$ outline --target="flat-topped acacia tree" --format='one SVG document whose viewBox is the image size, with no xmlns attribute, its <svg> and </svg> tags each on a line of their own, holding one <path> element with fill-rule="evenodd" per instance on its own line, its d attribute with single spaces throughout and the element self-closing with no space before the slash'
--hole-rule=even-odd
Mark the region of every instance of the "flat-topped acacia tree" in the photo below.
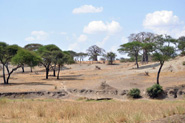
<svg viewBox="0 0 185 123">
<path fill-rule="evenodd" d="M 42 45 L 43 47 L 43 45 L 36 43 L 31 43 L 26 45 L 25 44 L 24 49 L 34 52 L 36 52 Z M 31 72 L 32 72 L 32 68 L 33 66 L 34 67 L 34 63 L 31 63 L 30 66 L 32 66 L 32 67 L 30 67 Z M 24 74 L 24 66 L 22 66 L 22 71 Z M 31 65 L 31 64 L 32 64 L 33 65 Z"/>
<path fill-rule="evenodd" d="M 3 66 L 3 76 L 4 84 L 9 84 L 9 80 L 13 72 L 17 70 L 17 69 L 21 67 L 25 64 L 28 64 L 30 60 L 30 56 L 35 58 L 36 56 L 34 54 L 30 55 L 31 53 L 28 51 L 24 49 L 23 49 L 17 45 L 9 45 L 3 42 L 0 42 L 0 61 Z M 9 68 L 9 64 L 11 63 L 13 68 L 11 69 Z M 7 75 L 6 73 L 7 71 Z"/>
<path fill-rule="evenodd" d="M 77 53 L 76 57 L 78 57 L 81 64 L 81 60 L 82 62 L 86 56 L 87 58 L 88 54 L 87 53 L 79 52 L 81 53 Z"/>
<path fill-rule="evenodd" d="M 157 37 L 159 39 L 156 41 L 156 45 L 155 50 L 153 54 L 153 56 L 152 56 L 154 61 L 158 61 L 160 62 L 160 66 L 157 74 L 157 84 L 159 84 L 159 81 L 160 73 L 165 62 L 166 61 L 170 59 L 171 58 L 175 57 L 176 53 L 175 55 L 175 49 L 174 47 L 169 45 L 169 40 L 168 40 L 162 37 L 164 36 L 161 35 Z"/>
<path fill-rule="evenodd" d="M 142 48 L 143 44 L 141 42 L 137 41 L 132 41 L 134 42 L 129 42 L 120 46 L 121 47 L 117 50 L 121 53 L 127 53 L 135 57 L 135 61 L 138 69 L 139 67 L 138 61 L 139 51 L 143 49 Z"/>
<path fill-rule="evenodd" d="M 20 67 L 22 66 L 18 65 L 14 68 L 11 70 L 9 70 L 9 63 L 10 63 L 12 58 L 17 54 L 17 52 L 20 48 L 19 46 L 15 45 L 9 45 L 3 42 L 0 42 L 0 61 L 3 67 L 3 76 L 4 84 L 8 84 L 9 80 L 11 74 Z M 7 79 L 6 76 L 5 70 L 7 71 L 8 75 Z"/>
<path fill-rule="evenodd" d="M 37 51 L 37 54 L 39 54 L 42 60 L 41 63 L 45 68 L 46 70 L 46 79 L 48 79 L 48 76 L 50 68 L 51 65 L 54 60 L 52 59 L 55 59 L 55 52 L 57 51 L 61 51 L 60 48 L 59 49 L 56 45 L 52 44 L 48 44 L 50 45 L 45 45 L 40 47 Z"/>
<path fill-rule="evenodd" d="M 16 55 L 12 58 L 12 64 L 16 64 L 14 65 L 19 64 L 20 64 L 24 66 L 25 65 L 29 66 L 31 70 L 32 73 L 32 68 L 36 66 L 40 63 L 41 59 L 35 52 L 29 51 L 25 49 L 22 49 L 18 51 Z"/>
<path fill-rule="evenodd" d="M 24 49 L 26 49 L 30 51 L 37 51 L 42 45 L 43 47 L 43 45 L 36 43 L 30 43 L 32 44 L 28 44 L 24 46 Z"/>
<path fill-rule="evenodd" d="M 180 50 L 182 55 L 185 55 L 185 36 L 182 36 L 178 38 L 178 49 Z"/>
<path fill-rule="evenodd" d="M 59 77 L 60 73 L 61 68 L 65 65 L 63 64 L 71 64 L 71 59 L 73 58 L 69 55 L 71 54 L 65 53 L 67 52 L 58 51 L 56 53 L 55 51 L 56 59 L 56 63 L 58 67 L 57 79 L 59 79 L 60 75 Z"/>
</svg>

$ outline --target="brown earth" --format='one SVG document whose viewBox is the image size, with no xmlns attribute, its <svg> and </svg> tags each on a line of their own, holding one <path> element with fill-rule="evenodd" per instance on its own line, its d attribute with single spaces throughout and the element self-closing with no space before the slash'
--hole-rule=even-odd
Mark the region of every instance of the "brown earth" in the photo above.
<svg viewBox="0 0 185 123">
<path fill-rule="evenodd" d="M 25 73 L 20 72 L 23 70 L 19 69 L 11 76 L 10 85 L 4 85 L 2 78 L 2 70 L 0 71 L 1 79 L 0 89 L 0 93 L 9 93 L 14 92 L 18 93 L 23 92 L 50 92 L 65 91 L 73 95 L 79 96 L 83 96 L 87 95 L 90 97 L 106 97 L 121 97 L 126 94 L 129 89 L 133 88 L 137 88 L 141 89 L 142 95 L 145 95 L 145 90 L 156 82 L 157 71 L 159 67 L 159 63 L 151 63 L 140 65 L 140 69 L 136 69 L 134 63 L 121 63 L 117 62 L 113 65 L 102 64 L 101 62 L 91 64 L 91 62 L 79 64 L 68 65 L 61 71 L 60 76 L 60 80 L 58 80 L 52 76 L 52 71 L 50 71 L 50 75 L 48 80 L 45 79 L 45 71 L 43 67 L 36 67 L 33 73 L 29 72 L 31 70 L 27 67 L 25 67 Z M 160 83 L 163 87 L 163 88 L 168 90 L 169 95 L 171 94 L 170 98 L 176 98 L 174 95 L 181 93 L 183 99 L 184 98 L 185 90 L 185 74 L 185 66 L 182 65 L 182 62 L 185 61 L 185 57 L 178 57 L 165 63 L 160 76 Z M 106 83 L 109 87 L 109 89 L 105 88 L 101 88 L 102 82 Z"/>
<path fill-rule="evenodd" d="M 172 115 L 174 116 L 170 116 L 165 118 L 160 119 L 150 122 L 151 123 L 185 123 L 185 115 Z"/>
</svg>

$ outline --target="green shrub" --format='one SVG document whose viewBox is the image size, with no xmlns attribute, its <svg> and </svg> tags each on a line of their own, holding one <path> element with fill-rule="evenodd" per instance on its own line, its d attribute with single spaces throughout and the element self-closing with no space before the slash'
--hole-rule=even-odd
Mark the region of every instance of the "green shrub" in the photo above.
<svg viewBox="0 0 185 123">
<path fill-rule="evenodd" d="M 185 65 L 185 61 L 184 60 L 182 64 Z"/>
<path fill-rule="evenodd" d="M 155 84 L 151 87 L 147 88 L 147 92 L 148 94 L 151 98 L 155 98 L 159 96 L 159 95 L 163 93 L 162 85 L 161 87 L 159 84 Z"/>
<path fill-rule="evenodd" d="M 140 94 L 140 90 L 138 88 L 134 88 L 130 90 L 128 94 L 128 96 L 133 98 L 137 98 L 141 97 Z"/>
<path fill-rule="evenodd" d="M 129 59 L 123 58 L 121 58 L 120 61 L 121 63 L 128 62 L 129 62 Z"/>
<path fill-rule="evenodd" d="M 180 55 L 183 56 L 185 56 L 185 51 L 182 51 Z"/>
</svg>

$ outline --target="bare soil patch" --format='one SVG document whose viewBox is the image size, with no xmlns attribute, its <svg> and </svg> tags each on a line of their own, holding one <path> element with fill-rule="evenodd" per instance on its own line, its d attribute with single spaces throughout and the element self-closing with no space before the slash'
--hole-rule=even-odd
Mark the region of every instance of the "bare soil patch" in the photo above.
<svg viewBox="0 0 185 123">
<path fill-rule="evenodd" d="M 67 92 L 76 96 L 84 96 L 84 95 L 96 97 L 102 97 L 102 95 L 107 97 L 107 95 L 111 97 L 114 96 L 122 99 L 129 89 L 134 88 L 139 88 L 143 96 L 146 94 L 146 89 L 156 83 L 156 79 L 158 68 L 159 68 L 158 63 L 140 64 L 140 68 L 136 69 L 134 63 L 118 63 L 118 61 L 116 65 L 109 65 L 99 62 L 94 64 L 89 63 L 77 64 L 69 65 L 65 66 L 61 72 L 59 80 L 52 76 L 53 72 L 50 70 L 50 75 L 48 80 L 45 79 L 45 69 L 42 67 L 36 67 L 33 73 L 29 72 L 31 68 L 25 67 L 25 73 L 22 73 L 21 69 L 18 69 L 12 76 L 10 80 L 10 85 L 4 85 L 2 79 L 1 75 L 0 93 L 10 93 L 15 92 L 13 93 L 24 92 L 59 92 L 64 89 Z M 184 85 L 185 85 L 185 67 L 181 64 L 185 59 L 185 57 L 179 57 L 165 63 L 160 76 L 160 83 L 167 92 L 166 93 L 170 96 L 166 96 L 171 99 L 176 98 L 184 98 L 184 88 L 175 89 Z M 112 88 L 106 89 L 98 89 L 103 81 Z M 0 74 L 3 74 L 1 69 Z"/>
</svg>

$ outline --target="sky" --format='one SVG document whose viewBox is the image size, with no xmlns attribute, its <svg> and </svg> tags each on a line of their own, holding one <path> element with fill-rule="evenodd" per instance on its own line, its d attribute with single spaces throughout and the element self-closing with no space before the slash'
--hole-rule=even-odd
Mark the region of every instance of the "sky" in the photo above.
<svg viewBox="0 0 185 123">
<path fill-rule="evenodd" d="M 128 36 L 133 33 L 146 32 L 151 32 L 157 34 L 168 34 L 175 38 L 182 36 L 185 36 L 185 0 L 0 0 L 0 40 L 9 44 L 17 44 L 23 47 L 27 44 L 32 43 L 39 43 L 45 45 L 50 44 L 54 44 L 63 50 L 72 50 L 78 52 L 85 52 L 91 45 L 97 45 L 109 52 L 111 51 L 116 53 L 118 57 L 125 56 L 118 53 L 117 50 L 120 45 L 128 42 Z"/>
</svg>

